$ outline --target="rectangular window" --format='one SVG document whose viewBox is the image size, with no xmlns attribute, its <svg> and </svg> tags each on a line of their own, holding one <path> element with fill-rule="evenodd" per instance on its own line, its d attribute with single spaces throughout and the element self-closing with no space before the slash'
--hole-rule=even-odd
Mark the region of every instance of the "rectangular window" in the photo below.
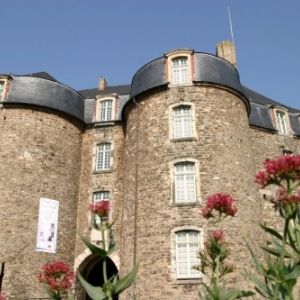
<svg viewBox="0 0 300 300">
<path fill-rule="evenodd" d="M 199 278 L 200 276 L 199 271 L 193 269 L 192 267 L 199 264 L 199 259 L 197 256 L 200 249 L 199 235 L 199 231 L 181 231 L 176 234 L 176 260 L 177 278 Z"/>
<path fill-rule="evenodd" d="M 174 165 L 175 169 L 175 202 L 178 203 L 185 203 L 196 202 L 196 194 L 195 173 L 195 165 L 192 163 L 186 163 L 182 164 Z"/>
<path fill-rule="evenodd" d="M 95 191 L 93 200 L 94 204 L 95 204 L 101 201 L 109 201 L 109 192 L 107 191 L 103 191 L 99 192 L 96 192 Z M 94 215 L 94 220 L 96 224 L 99 224 L 100 222 L 100 217 L 96 215 Z"/>
<path fill-rule="evenodd" d="M 276 111 L 277 125 L 278 129 L 277 127 L 279 133 L 283 134 L 287 134 L 287 128 L 286 115 L 285 113 L 280 111 Z"/>
<path fill-rule="evenodd" d="M 111 100 L 104 100 L 106 101 L 101 101 L 98 103 L 99 107 L 99 114 L 98 112 L 99 117 L 99 121 L 111 121 L 112 119 L 112 105 L 113 101 Z"/>
<path fill-rule="evenodd" d="M 4 81 L 0 81 L 0 101 L 3 101 L 4 91 L 5 82 Z"/>
<path fill-rule="evenodd" d="M 187 58 L 183 58 L 185 57 L 181 58 L 177 58 L 172 60 L 172 83 L 175 84 L 184 84 L 189 82 L 188 69 L 188 63 Z"/>
<path fill-rule="evenodd" d="M 97 146 L 96 163 L 96 171 L 103 170 L 108 170 L 110 169 L 111 151 L 111 144 L 107 143 L 103 144 L 101 144 Z"/>
<path fill-rule="evenodd" d="M 173 110 L 174 138 L 178 138 L 191 137 L 193 133 L 192 130 L 192 125 L 191 108 L 189 107 L 182 107 L 180 108 L 176 108 Z"/>
</svg>

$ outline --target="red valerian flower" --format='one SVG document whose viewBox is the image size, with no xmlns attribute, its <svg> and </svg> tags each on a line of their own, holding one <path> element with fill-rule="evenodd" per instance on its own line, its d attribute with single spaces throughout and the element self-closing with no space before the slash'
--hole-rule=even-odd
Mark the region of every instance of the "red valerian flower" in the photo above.
<svg viewBox="0 0 300 300">
<path fill-rule="evenodd" d="M 257 173 L 255 180 L 255 182 L 261 185 L 262 188 L 270 184 L 277 184 L 279 185 L 282 180 L 289 180 L 287 179 L 296 180 L 300 180 L 300 155 L 286 155 L 273 159 L 267 159 L 264 163 L 264 170 Z"/>
<path fill-rule="evenodd" d="M 222 245 L 223 244 L 225 243 L 225 239 L 224 232 L 223 230 L 216 230 L 212 231 L 210 235 L 211 237 L 212 238 L 217 242 Z"/>
<path fill-rule="evenodd" d="M 0 300 L 6 300 L 6 298 L 1 292 L 0 290 Z"/>
<path fill-rule="evenodd" d="M 236 214 L 237 210 L 237 209 L 234 205 L 235 199 L 230 196 L 230 195 L 223 193 L 217 193 L 212 195 L 207 198 L 206 206 L 202 209 L 201 213 L 204 218 L 208 219 L 212 217 L 214 217 L 213 212 L 215 210 L 219 213 L 220 217 L 223 213 L 225 215 L 224 217 L 228 216 L 232 216 L 232 217 Z"/>
<path fill-rule="evenodd" d="M 110 208 L 110 204 L 109 201 L 99 201 L 99 202 L 92 204 L 89 205 L 89 210 L 94 214 L 98 215 L 100 217 L 107 216 L 109 212 Z"/>
<path fill-rule="evenodd" d="M 278 190 L 278 197 L 271 200 L 270 202 L 273 203 L 276 209 L 287 205 L 291 206 L 300 204 L 300 189 L 296 190 L 296 193 L 298 194 L 289 194 L 286 189 L 281 188 L 281 189 Z"/>
<path fill-rule="evenodd" d="M 38 278 L 39 282 L 46 284 L 50 292 L 58 299 L 62 296 L 67 295 L 72 285 L 73 281 L 75 277 L 75 273 L 70 270 L 69 266 L 63 262 L 57 261 L 51 262 L 53 263 L 46 264 L 42 267 L 42 271 L 39 273 Z"/>
</svg>

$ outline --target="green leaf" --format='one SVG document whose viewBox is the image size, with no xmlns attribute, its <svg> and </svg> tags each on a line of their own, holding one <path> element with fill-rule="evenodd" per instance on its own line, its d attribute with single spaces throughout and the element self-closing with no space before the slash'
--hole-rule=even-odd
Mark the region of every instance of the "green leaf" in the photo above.
<svg viewBox="0 0 300 300">
<path fill-rule="evenodd" d="M 131 272 L 118 281 L 116 283 L 114 286 L 115 294 L 119 294 L 123 291 L 129 287 L 134 280 L 136 275 L 137 274 L 140 263 L 140 261 L 138 261 L 131 271 Z"/>
<path fill-rule="evenodd" d="M 68 293 L 68 300 L 74 300 L 74 298 L 72 294 Z"/>
<path fill-rule="evenodd" d="M 222 298 L 222 300 L 232 300 L 237 299 L 243 297 L 247 297 L 255 295 L 255 293 L 251 291 L 245 291 L 237 290 L 235 291 L 229 291 L 224 294 Z"/>
<path fill-rule="evenodd" d="M 86 281 L 81 275 L 78 271 L 77 274 L 77 275 L 81 283 L 88 294 L 93 300 L 105 300 L 106 298 L 106 296 L 104 292 L 103 292 L 101 287 L 97 287 L 93 286 Z"/>
<path fill-rule="evenodd" d="M 113 232 L 111 228 L 109 230 L 109 237 L 110 241 L 109 246 L 107 253 L 107 255 L 108 255 L 112 254 L 115 250 L 115 244 Z"/>
<path fill-rule="evenodd" d="M 212 289 L 209 288 L 205 283 L 201 283 L 201 285 L 203 285 L 208 295 L 207 296 L 209 295 L 211 298 L 209 299 L 216 300 L 217 300 L 215 295 Z M 205 297 L 206 299 L 209 297 Z"/>
<path fill-rule="evenodd" d="M 285 258 L 290 258 L 294 257 L 290 254 L 284 249 L 280 250 L 278 249 L 272 248 L 265 246 L 261 246 L 261 250 L 262 249 L 270 254 L 271 254 L 277 257 L 280 257 L 281 251 L 283 251 L 283 254 Z"/>
<path fill-rule="evenodd" d="M 249 279 L 256 284 L 256 287 L 255 288 L 259 293 L 260 294 L 265 297 L 270 291 L 269 287 L 263 282 L 256 277 L 252 275 L 248 275 Z M 261 288 L 263 291 L 263 292 L 260 290 Z"/>
<path fill-rule="evenodd" d="M 285 276 L 285 280 L 289 280 L 296 279 L 299 277 L 300 277 L 300 265 L 296 265 L 293 269 L 292 272 L 291 272 L 287 275 Z"/>
<path fill-rule="evenodd" d="M 87 238 L 83 236 L 79 233 L 78 234 L 85 245 L 89 248 L 93 255 L 94 254 L 98 256 L 105 257 L 107 256 L 107 252 L 103 249 L 98 247 L 90 242 Z"/>
<path fill-rule="evenodd" d="M 269 233 L 282 241 L 283 240 L 283 236 L 278 232 L 275 230 L 264 225 L 260 224 L 260 227 L 265 231 Z"/>
<path fill-rule="evenodd" d="M 118 214 L 115 219 L 114 218 L 113 222 L 108 225 L 107 224 L 107 229 L 113 228 L 112 227 L 116 221 L 118 217 Z"/>
<path fill-rule="evenodd" d="M 254 253 L 249 244 L 246 242 L 247 247 L 249 250 L 253 260 L 256 266 L 256 269 L 258 273 L 262 275 L 264 274 L 264 270 L 262 265 L 257 258 Z"/>
</svg>

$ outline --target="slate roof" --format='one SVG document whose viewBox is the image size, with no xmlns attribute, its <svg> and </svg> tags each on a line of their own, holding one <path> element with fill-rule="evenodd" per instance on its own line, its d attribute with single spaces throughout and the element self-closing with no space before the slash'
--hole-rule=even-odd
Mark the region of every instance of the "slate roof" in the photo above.
<svg viewBox="0 0 300 300">
<path fill-rule="evenodd" d="M 24 75 L 2 74 L 12 76 L 14 80 L 7 102 L 35 103 L 37 105 L 42 105 L 55 108 L 65 112 L 85 121 L 87 123 L 94 123 L 95 98 L 98 96 L 118 96 L 119 104 L 116 120 L 118 121 L 122 120 L 122 109 L 129 99 L 139 93 L 156 85 L 159 77 L 159 85 L 168 84 L 163 73 L 159 76 L 154 77 L 157 64 L 161 65 L 163 60 L 161 58 L 151 62 L 139 70 L 133 79 L 131 84 L 112 86 L 108 86 L 103 90 L 95 88 L 76 91 L 61 84 L 53 77 L 46 72 L 40 72 Z M 238 86 L 233 73 L 231 77 L 232 82 L 225 84 L 223 78 L 213 78 L 213 80 L 208 80 L 203 70 L 212 69 L 216 68 L 216 63 L 211 55 L 196 53 L 202 60 L 202 63 L 210 64 L 201 70 L 197 76 L 200 76 L 199 81 L 216 81 L 225 85 L 231 86 L 242 93 L 248 98 L 251 108 L 249 118 L 249 124 L 262 129 L 271 131 L 275 133 L 277 130 L 272 119 L 270 107 L 277 106 L 287 109 L 289 116 L 291 127 L 295 135 L 300 137 L 300 121 L 299 123 L 300 110 L 285 105 L 260 94 L 244 86 Z M 16 91 L 14 87 L 20 80 L 22 82 Z M 24 99 L 24 95 L 30 94 L 28 100 Z M 46 83 L 39 80 L 47 79 Z M 63 99 L 58 99 L 58 94 Z M 144 72 L 144 76 L 139 76 Z M 51 80 L 53 83 L 49 86 Z M 222 70 L 223 65 L 220 66 Z M 46 84 L 47 80 L 49 84 Z"/>
<path fill-rule="evenodd" d="M 81 90 L 78 91 L 85 99 L 94 98 L 97 96 L 112 94 L 123 95 L 130 95 L 131 85 L 129 84 L 126 85 L 111 86 L 107 86 L 104 90 L 100 90 L 97 88 Z"/>
</svg>

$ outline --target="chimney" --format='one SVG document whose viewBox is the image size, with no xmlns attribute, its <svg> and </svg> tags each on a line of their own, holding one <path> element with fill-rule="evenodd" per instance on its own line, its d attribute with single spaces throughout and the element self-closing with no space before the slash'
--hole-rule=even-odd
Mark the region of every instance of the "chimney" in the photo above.
<svg viewBox="0 0 300 300">
<path fill-rule="evenodd" d="M 107 86 L 107 82 L 105 78 L 104 77 L 100 77 L 99 81 L 99 85 L 98 89 L 100 90 L 104 90 Z"/>
<path fill-rule="evenodd" d="M 225 59 L 231 63 L 235 68 L 237 68 L 237 64 L 235 48 L 234 43 L 233 43 L 229 41 L 224 41 L 222 42 L 217 44 L 216 53 L 217 56 Z"/>
</svg>

